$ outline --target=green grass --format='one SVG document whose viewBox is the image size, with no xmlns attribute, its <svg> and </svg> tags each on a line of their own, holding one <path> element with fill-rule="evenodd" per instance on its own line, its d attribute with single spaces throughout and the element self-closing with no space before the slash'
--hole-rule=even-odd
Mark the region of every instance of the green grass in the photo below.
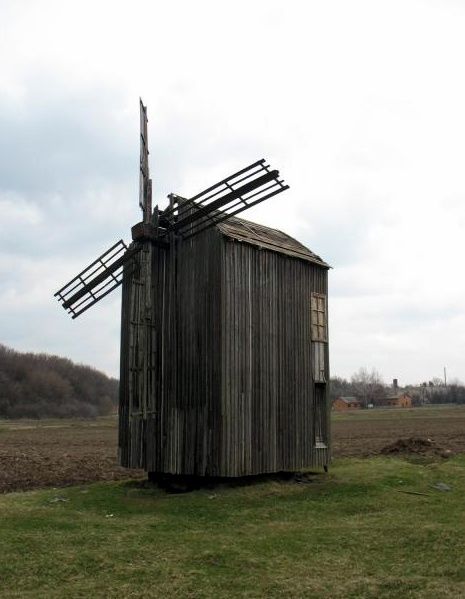
<svg viewBox="0 0 465 599">
<path fill-rule="evenodd" d="M 422 464 L 387 458 L 338 460 L 328 476 L 320 475 L 310 484 L 270 481 L 239 487 L 219 487 L 176 496 L 132 483 L 104 483 L 64 489 L 9 494 L 0 497 L 0 597 L 49 597 L 311 597 L 352 598 L 465 597 L 465 455 L 446 461 Z M 440 492 L 430 486 L 439 480 L 453 487 L 450 492 Z M 415 491 L 427 495 L 413 495 L 401 491 Z"/>
</svg>

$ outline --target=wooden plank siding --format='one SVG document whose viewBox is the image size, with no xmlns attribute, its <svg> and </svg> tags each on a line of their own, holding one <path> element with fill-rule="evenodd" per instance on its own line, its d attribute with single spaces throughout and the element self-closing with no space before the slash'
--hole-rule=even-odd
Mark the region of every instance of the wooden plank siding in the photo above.
<svg viewBox="0 0 465 599">
<path fill-rule="evenodd" d="M 303 260 L 290 259 L 285 255 L 232 240 L 225 240 L 222 253 L 222 324 L 222 420 L 221 471 L 230 476 L 292 470 L 315 465 L 326 465 L 329 461 L 329 435 L 325 434 L 327 449 L 315 449 L 314 410 L 314 384 L 312 368 L 311 316 L 310 303 L 311 291 L 327 295 L 327 270 Z M 320 385 L 321 392 L 325 393 L 325 417 L 324 430 L 329 432 L 329 411 L 326 386 Z M 327 381 L 330 372 L 325 372 Z"/>
<path fill-rule="evenodd" d="M 144 467 L 147 471 L 187 475 L 238 476 L 327 465 L 330 459 L 328 394 L 325 384 L 319 384 L 319 408 L 316 404 L 311 332 L 311 292 L 327 295 L 327 266 L 228 238 L 215 227 L 189 240 L 177 242 L 175 255 L 168 249 L 152 247 L 152 359 L 148 362 L 154 383 L 147 387 L 139 408 L 130 405 L 134 347 L 131 343 L 131 322 L 134 318 L 135 287 L 147 284 L 137 278 L 138 269 L 126 269 L 123 285 L 121 355 L 119 445 L 121 465 L 128 467 Z M 317 432 L 326 436 L 326 448 L 315 449 Z M 325 342 L 324 351 L 325 380 L 329 381 L 328 346 Z M 317 427 L 314 412 L 322 406 L 325 415 Z"/>
</svg>

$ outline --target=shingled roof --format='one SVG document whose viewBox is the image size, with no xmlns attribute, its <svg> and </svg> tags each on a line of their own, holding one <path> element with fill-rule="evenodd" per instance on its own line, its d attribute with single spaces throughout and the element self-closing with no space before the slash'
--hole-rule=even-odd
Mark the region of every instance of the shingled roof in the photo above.
<svg viewBox="0 0 465 599">
<path fill-rule="evenodd" d="M 234 240 L 247 243 L 257 247 L 284 254 L 320 265 L 327 268 L 331 268 L 322 258 L 314 253 L 295 239 L 279 230 L 268 227 L 249 221 L 235 217 L 231 217 L 216 226 L 227 237 Z"/>
</svg>

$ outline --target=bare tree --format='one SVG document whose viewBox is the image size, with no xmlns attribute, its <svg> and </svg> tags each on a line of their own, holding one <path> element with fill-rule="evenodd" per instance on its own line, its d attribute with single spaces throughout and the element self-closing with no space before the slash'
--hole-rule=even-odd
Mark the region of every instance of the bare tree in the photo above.
<svg viewBox="0 0 465 599">
<path fill-rule="evenodd" d="M 354 394 L 359 400 L 365 408 L 370 404 L 380 404 L 386 393 L 382 378 L 378 371 L 373 367 L 370 372 L 366 367 L 361 367 L 357 372 L 352 375 L 351 380 Z"/>
<path fill-rule="evenodd" d="M 344 378 L 336 376 L 330 379 L 330 398 L 332 402 L 337 398 L 343 396 L 349 396 L 353 395 L 352 384 Z"/>
</svg>

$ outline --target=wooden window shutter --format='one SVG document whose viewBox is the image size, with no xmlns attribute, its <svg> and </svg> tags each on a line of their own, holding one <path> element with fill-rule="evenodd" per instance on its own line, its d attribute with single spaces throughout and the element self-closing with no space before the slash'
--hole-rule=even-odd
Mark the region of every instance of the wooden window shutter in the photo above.
<svg viewBox="0 0 465 599">
<path fill-rule="evenodd" d="M 326 295 L 317 293 L 311 293 L 311 335 L 312 341 L 327 342 L 327 308 Z"/>
<path fill-rule="evenodd" d="M 312 361 L 313 381 L 316 383 L 326 383 L 326 374 L 327 370 L 326 365 L 327 323 L 327 304 L 325 294 L 312 293 L 310 305 L 311 313 L 311 329 Z"/>
</svg>

